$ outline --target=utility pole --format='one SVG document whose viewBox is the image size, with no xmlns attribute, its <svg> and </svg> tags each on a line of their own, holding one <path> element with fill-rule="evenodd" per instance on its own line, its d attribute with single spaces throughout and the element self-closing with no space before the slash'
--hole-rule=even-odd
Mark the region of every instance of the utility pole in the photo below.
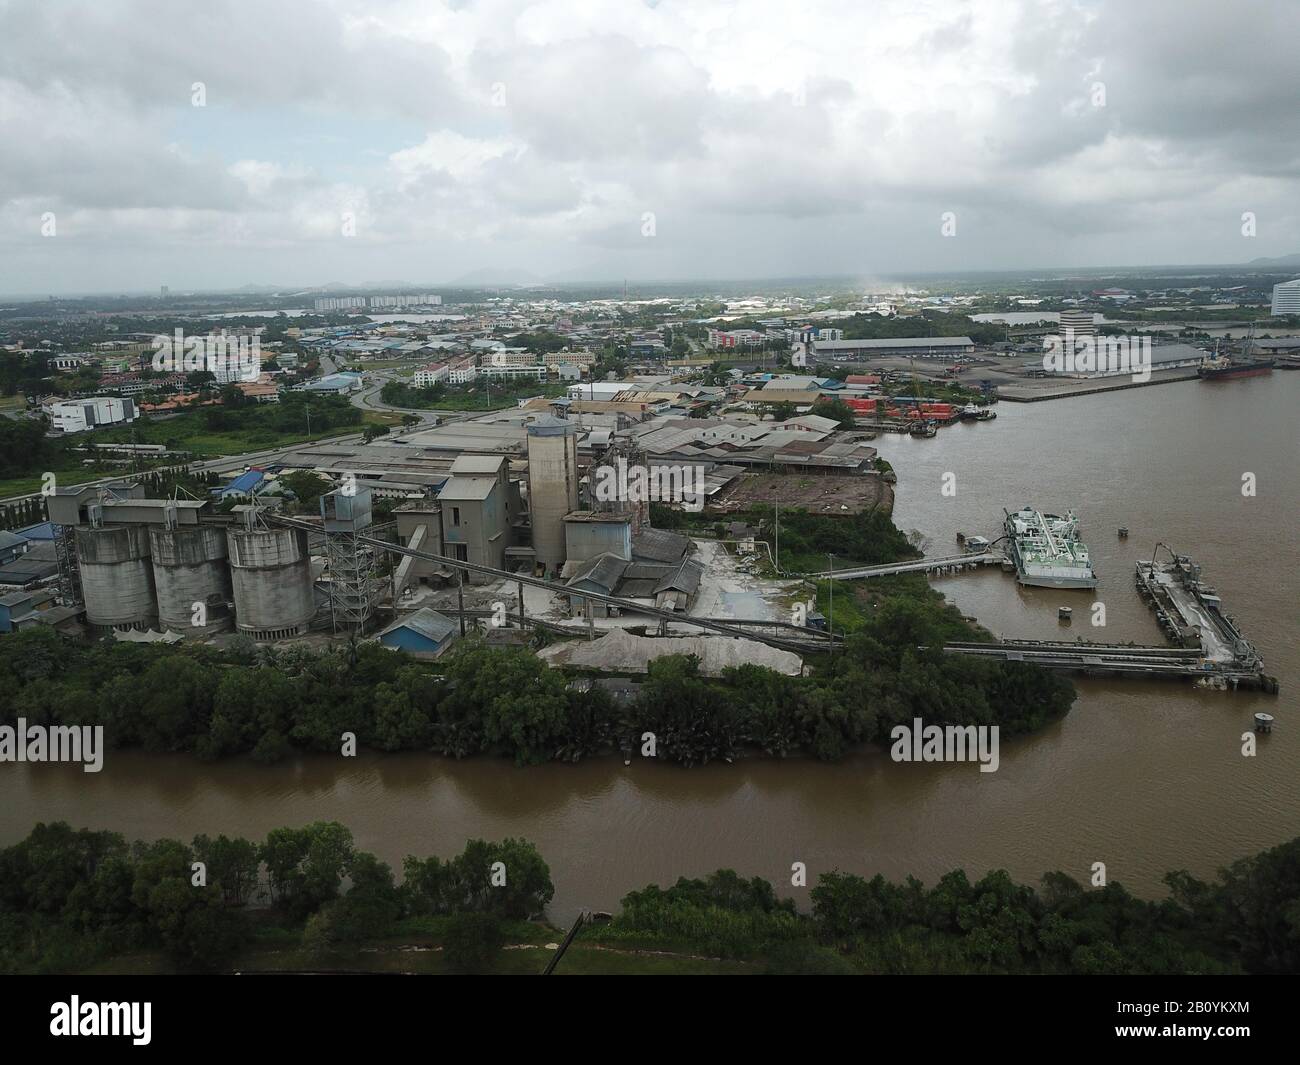
<svg viewBox="0 0 1300 1065">
<path fill-rule="evenodd" d="M 778 574 L 780 573 L 779 558 L 779 502 L 774 499 L 774 523 L 775 527 L 774 538 L 774 565 Z"/>
<path fill-rule="evenodd" d="M 464 608 L 463 585 L 464 587 L 464 570 L 458 568 L 458 607 L 460 627 L 460 634 L 463 638 L 466 633 L 466 626 Z"/>
<path fill-rule="evenodd" d="M 830 653 L 833 657 L 834 645 L 834 626 L 833 603 L 833 592 L 835 584 L 834 575 L 834 555 L 828 553 L 828 558 L 830 562 L 830 571 L 831 575 L 829 592 L 830 598 L 828 623 L 830 640 Z"/>
</svg>

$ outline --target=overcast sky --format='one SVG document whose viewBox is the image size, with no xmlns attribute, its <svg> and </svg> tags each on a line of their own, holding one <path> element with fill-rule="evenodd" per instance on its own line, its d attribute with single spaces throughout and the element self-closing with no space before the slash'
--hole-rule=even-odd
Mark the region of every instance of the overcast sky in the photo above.
<svg viewBox="0 0 1300 1065">
<path fill-rule="evenodd" d="M 1185 0 L 930 0 L 818 2 L 353 0 L 0 0 L 0 292 L 63 293 L 405 280 L 438 284 L 481 270 L 572 280 L 777 277 L 1033 267 L 1235 262 L 1300 252 L 1300 94 L 1295 3 Z M 1254 212 L 1256 237 L 1242 236 L 1243 212 Z M 955 236 L 943 236 L 945 211 L 955 215 Z"/>
</svg>

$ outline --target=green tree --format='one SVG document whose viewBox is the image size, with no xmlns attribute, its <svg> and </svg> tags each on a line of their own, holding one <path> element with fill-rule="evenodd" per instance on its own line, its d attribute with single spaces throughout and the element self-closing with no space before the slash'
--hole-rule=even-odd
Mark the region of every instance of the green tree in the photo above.
<svg viewBox="0 0 1300 1065">
<path fill-rule="evenodd" d="M 498 918 L 490 913 L 462 913 L 454 915 L 448 923 L 443 938 L 444 954 L 448 967 L 455 972 L 473 974 L 484 973 L 491 969 L 505 942 L 504 931 Z"/>
</svg>

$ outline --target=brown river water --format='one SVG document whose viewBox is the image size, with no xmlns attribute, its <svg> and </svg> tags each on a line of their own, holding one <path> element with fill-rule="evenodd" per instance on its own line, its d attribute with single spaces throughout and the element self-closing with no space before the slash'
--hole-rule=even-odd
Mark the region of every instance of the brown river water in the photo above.
<svg viewBox="0 0 1300 1065">
<path fill-rule="evenodd" d="M 358 844 L 397 866 L 406 853 L 451 855 L 470 837 L 526 836 L 541 848 L 557 888 L 550 916 L 564 922 L 582 908 L 613 909 L 629 889 L 727 867 L 789 886 L 791 862 L 806 862 L 810 881 L 829 869 L 932 880 L 956 866 L 975 876 L 999 867 L 1028 882 L 1055 868 L 1086 881 L 1092 862 L 1105 861 L 1109 877 L 1144 895 L 1160 895 L 1164 871 L 1182 867 L 1204 876 L 1236 858 L 1300 835 L 1300 663 L 1297 614 L 1300 374 L 1276 372 L 1271 377 L 1216 383 L 1186 382 L 1028 405 L 1000 403 L 995 423 L 954 425 L 930 440 L 884 437 L 879 450 L 899 471 L 896 523 L 923 535 L 926 553 L 954 553 L 956 532 L 999 536 L 1002 509 L 1030 504 L 1049 511 L 1077 510 L 1102 583 L 1097 592 L 1025 589 L 994 568 L 944 579 L 935 586 L 997 634 L 1025 638 L 1086 638 L 1160 644 L 1160 632 L 1133 588 L 1133 563 L 1162 539 L 1197 559 L 1281 685 L 1281 696 L 1196 690 L 1189 682 L 1079 680 L 1079 698 L 1068 717 L 1032 737 L 1002 742 L 1000 770 L 983 775 L 974 764 L 892 764 L 884 751 L 861 753 L 836 764 L 758 759 L 692 770 L 609 758 L 578 765 L 517 769 L 510 762 L 481 759 L 458 763 L 423 755 L 312 757 L 269 769 L 239 760 L 210 765 L 185 757 L 110 751 L 99 775 L 68 766 L 0 765 L 0 845 L 17 841 L 40 819 L 115 830 L 131 838 L 227 833 L 258 839 L 273 827 L 331 818 L 349 825 Z M 1241 755 L 1241 737 L 1258 709 L 1277 714 L 1278 726 L 1252 759 Z M 1088 623 L 1094 597 L 1107 604 L 1106 628 Z M 1257 496 L 1241 495 L 1244 472 L 1257 475 Z M 1056 621 L 1060 605 L 1075 607 L 1070 627 Z M 956 474 L 956 496 L 940 493 L 947 472 Z M 806 889 L 784 888 L 806 903 Z"/>
</svg>

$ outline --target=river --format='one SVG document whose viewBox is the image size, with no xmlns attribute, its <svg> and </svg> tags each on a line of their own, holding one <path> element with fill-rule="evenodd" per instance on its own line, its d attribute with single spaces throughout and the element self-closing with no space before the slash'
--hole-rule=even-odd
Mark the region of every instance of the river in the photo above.
<svg viewBox="0 0 1300 1065">
<path fill-rule="evenodd" d="M 581 908 L 612 909 L 629 889 L 727 867 L 788 885 L 792 861 L 806 862 L 811 880 L 829 869 L 927 880 L 959 865 L 975 876 L 999 867 L 1028 882 L 1055 868 L 1085 881 L 1094 862 L 1105 862 L 1109 878 L 1145 895 L 1159 895 L 1164 871 L 1182 867 L 1205 877 L 1230 861 L 1300 834 L 1300 729 L 1292 712 L 1300 686 L 1300 634 L 1296 606 L 1299 374 L 1276 372 L 1269 377 L 1218 383 L 1185 382 L 1028 405 L 1001 403 L 996 422 L 952 426 L 931 440 L 886 436 L 878 444 L 899 473 L 896 522 L 923 535 L 927 552 L 952 552 L 957 531 L 996 537 L 1003 507 L 1075 508 L 1103 582 L 1096 593 L 1025 589 L 994 568 L 945 579 L 935 585 L 997 634 L 1049 638 L 1061 632 L 1109 641 L 1160 642 L 1160 633 L 1132 587 L 1133 564 L 1162 540 L 1197 558 L 1282 686 L 1281 697 L 1196 690 L 1184 682 L 1079 681 L 1080 696 L 1068 717 L 1032 737 L 1002 743 L 1000 770 L 982 775 L 974 765 L 894 765 L 883 752 L 862 753 L 830 766 L 798 758 L 687 770 L 609 758 L 581 765 L 522 769 L 486 758 L 460 763 L 419 755 L 303 758 L 280 768 L 113 751 L 98 775 L 65 766 L 0 765 L 0 844 L 16 841 L 39 819 L 120 831 L 130 838 L 225 833 L 260 838 L 272 827 L 335 818 L 352 828 L 357 844 L 399 867 L 404 854 L 455 854 L 469 837 L 524 836 L 539 845 L 557 888 L 550 915 L 565 922 Z M 1241 755 L 1241 737 L 1258 709 L 1277 714 L 1278 726 L 1252 759 Z M 1105 629 L 1088 624 L 1094 598 L 1107 606 Z M 1242 474 L 1255 474 L 1258 495 L 1242 497 Z M 1073 625 L 1059 626 L 1057 606 L 1074 606 Z M 956 496 L 941 494 L 944 473 L 956 474 Z M 784 888 L 803 903 L 807 890 Z"/>
</svg>

